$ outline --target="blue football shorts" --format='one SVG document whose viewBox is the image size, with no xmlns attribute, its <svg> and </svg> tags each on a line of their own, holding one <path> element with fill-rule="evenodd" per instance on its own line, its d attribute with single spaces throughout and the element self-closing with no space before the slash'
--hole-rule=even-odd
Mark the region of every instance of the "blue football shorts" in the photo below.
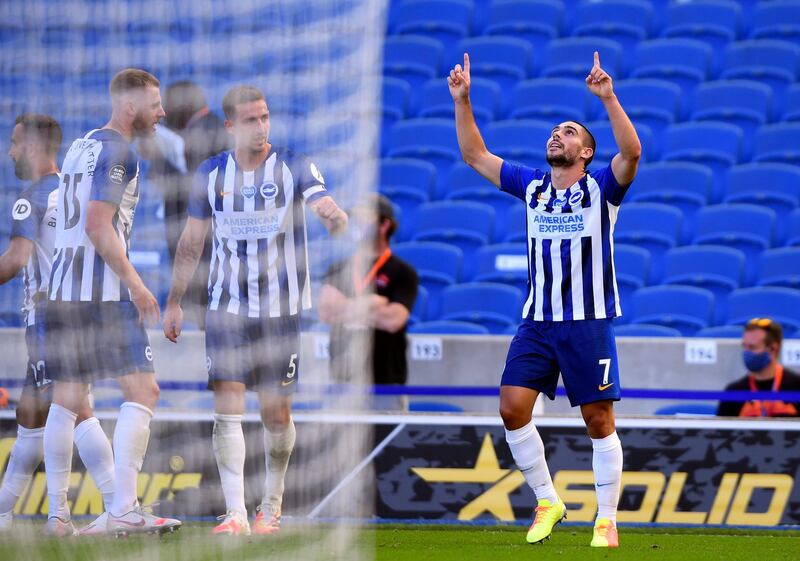
<svg viewBox="0 0 800 561">
<path fill-rule="evenodd" d="M 154 373 L 152 352 L 147 334 L 143 326 L 139 323 L 137 310 L 132 302 L 59 302 L 49 301 L 45 311 L 44 333 L 45 343 L 45 357 L 48 378 L 57 381 L 81 382 L 88 383 L 100 379 L 138 373 Z"/>
<path fill-rule="evenodd" d="M 209 385 L 212 390 L 214 381 L 233 381 L 243 383 L 247 389 L 258 391 L 262 390 L 273 391 L 283 395 L 296 393 L 299 374 L 300 338 L 299 315 L 274 318 L 252 318 L 229 313 L 221 310 L 208 310 L 206 314 L 205 339 Z"/>
<path fill-rule="evenodd" d="M 510 345 L 502 378 L 501 385 L 526 387 L 541 392 L 554 399 L 560 373 L 568 397 L 572 406 L 606 400 L 618 401 L 620 397 L 620 387 L 617 352 L 611 319 L 586 320 L 555 322 L 524 319 Z"/>
</svg>

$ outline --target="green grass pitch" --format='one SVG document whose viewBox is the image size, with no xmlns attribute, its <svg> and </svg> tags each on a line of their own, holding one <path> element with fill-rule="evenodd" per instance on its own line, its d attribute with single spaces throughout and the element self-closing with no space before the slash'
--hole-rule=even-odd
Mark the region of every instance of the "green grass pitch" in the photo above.
<svg viewBox="0 0 800 561">
<path fill-rule="evenodd" d="M 122 560 L 147 561 L 217 561 L 300 559 L 374 559 L 378 561 L 469 561 L 605 559 L 631 560 L 772 561 L 800 559 L 800 531 L 712 530 L 621 528 L 619 550 L 599 550 L 590 548 L 591 528 L 587 526 L 564 526 L 556 528 L 552 539 L 541 545 L 530 546 L 524 541 L 525 527 L 484 527 L 407 525 L 369 526 L 359 529 L 350 556 L 336 558 L 324 553 L 331 550 L 322 543 L 339 530 L 329 526 L 285 525 L 285 530 L 280 537 L 222 538 L 209 536 L 210 524 L 190 523 L 178 533 L 160 538 L 149 536 L 132 537 L 126 540 L 102 539 L 55 540 L 41 537 L 41 524 L 22 522 L 13 534 L 0 536 L 0 561 L 109 561 Z M 300 549 L 319 540 L 318 547 L 299 555 Z"/>
</svg>

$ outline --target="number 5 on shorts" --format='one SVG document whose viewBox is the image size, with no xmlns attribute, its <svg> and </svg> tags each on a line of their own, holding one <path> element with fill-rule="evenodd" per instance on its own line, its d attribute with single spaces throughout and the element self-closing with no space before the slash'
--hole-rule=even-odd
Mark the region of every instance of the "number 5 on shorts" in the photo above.
<svg viewBox="0 0 800 561">
<path fill-rule="evenodd" d="M 293 379 L 295 375 L 296 371 L 296 360 L 298 355 L 296 353 L 290 355 L 289 369 L 286 375 L 287 379 Z"/>
</svg>

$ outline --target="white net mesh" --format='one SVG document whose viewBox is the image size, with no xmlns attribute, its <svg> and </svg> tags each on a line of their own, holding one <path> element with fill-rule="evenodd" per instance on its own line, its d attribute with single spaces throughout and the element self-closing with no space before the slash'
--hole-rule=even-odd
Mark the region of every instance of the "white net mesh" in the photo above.
<svg viewBox="0 0 800 561">
<path fill-rule="evenodd" d="M 57 160 L 60 164 L 71 141 L 107 123 L 111 110 L 108 83 L 117 71 L 129 67 L 146 69 L 159 78 L 166 107 L 170 85 L 189 80 L 200 87 L 211 111 L 222 117 L 222 97 L 235 84 L 250 84 L 262 90 L 269 104 L 272 146 L 286 146 L 313 161 L 338 204 L 346 210 L 375 188 L 380 112 L 380 74 L 385 4 L 366 0 L 273 0 L 81 1 L 11 0 L 0 3 L 0 129 L 5 140 L 9 138 L 16 116 L 29 111 L 51 115 L 62 125 L 64 141 Z M 140 504 L 156 503 L 155 512 L 184 520 L 183 533 L 163 540 L 95 541 L 88 545 L 57 540 L 41 542 L 48 502 L 43 465 L 39 469 L 17 503 L 14 534 L 0 534 L 0 547 L 15 559 L 129 559 L 227 559 L 231 558 L 366 559 L 373 555 L 368 541 L 352 522 L 373 515 L 368 466 L 362 462 L 373 443 L 365 427 L 323 420 L 327 413 L 363 409 L 368 399 L 362 392 L 332 393 L 319 389 L 330 381 L 327 368 L 304 368 L 300 355 L 301 386 L 295 411 L 312 408 L 319 419 L 297 418 L 297 442 L 289 464 L 283 506 L 283 531 L 277 541 L 224 542 L 211 535 L 213 517 L 225 511 L 211 440 L 213 399 L 206 389 L 202 303 L 186 297 L 187 326 L 177 347 L 167 344 L 159 328 L 149 332 L 162 397 L 151 426 L 149 447 L 137 485 Z M 154 145 L 140 146 L 140 195 L 132 233 L 130 259 L 163 308 L 170 285 L 171 248 L 181 228 L 172 221 L 176 212 L 182 221 L 186 209 L 171 209 L 176 189 L 187 189 L 185 177 L 197 164 L 175 150 L 169 131 L 161 129 Z M 14 349 L 0 369 L 0 379 L 18 379 L 11 398 L 19 396 L 26 365 L 22 328 L 12 312 L 22 295 L 20 279 L 0 287 L 0 321 L 11 328 L 0 334 L 0 349 Z M 256 395 L 248 393 L 243 427 L 246 441 L 245 496 L 250 514 L 261 501 L 265 472 L 264 440 Z M 309 267 L 314 298 L 327 267 L 350 250 L 351 235 L 334 241 L 308 210 Z M 68 499 L 77 526 L 89 522 L 104 509 L 101 495 L 75 452 Z M 122 397 L 113 381 L 93 385 L 94 404 L 106 433 L 111 436 Z M 369 339 L 364 333 L 350 340 L 342 368 L 356 384 L 368 381 Z M 21 188 L 10 159 L 0 163 L 0 214 L 7 216 Z M 11 411 L 0 416 L 0 468 L 6 465 L 17 428 Z M 316 311 L 303 317 L 303 353 L 315 353 Z M 191 113 L 167 116 L 166 122 L 188 143 L 185 129 Z M 0 245 L 7 246 L 9 230 L 3 226 Z M 209 134 L 206 150 L 211 154 L 215 139 Z M 170 163 L 172 176 L 155 161 Z M 207 270 L 197 272 L 202 287 Z"/>
</svg>

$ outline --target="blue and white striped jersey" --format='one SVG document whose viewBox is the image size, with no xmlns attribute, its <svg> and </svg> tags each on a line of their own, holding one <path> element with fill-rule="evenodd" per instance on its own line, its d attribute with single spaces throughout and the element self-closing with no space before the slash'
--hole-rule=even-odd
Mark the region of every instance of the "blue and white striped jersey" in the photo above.
<svg viewBox="0 0 800 561">
<path fill-rule="evenodd" d="M 30 259 L 23 270 L 24 297 L 21 309 L 26 326 L 35 325 L 35 308 L 37 299 L 46 297 L 51 271 L 55 234 L 57 199 L 60 177 L 56 174 L 48 174 L 26 188 L 12 207 L 12 222 L 11 237 L 17 236 L 30 240 L 34 246 Z"/>
<path fill-rule="evenodd" d="M 224 310 L 230 313 L 250 317 L 280 317 L 291 316 L 311 307 L 311 289 L 308 265 L 306 224 L 304 202 L 309 203 L 327 194 L 323 177 L 315 165 L 305 158 L 285 149 L 273 147 L 264 162 L 253 171 L 243 171 L 236 161 L 234 151 L 223 152 L 205 161 L 197 171 L 189 203 L 188 215 L 200 219 L 213 218 L 213 248 L 208 284 L 210 310 Z"/>
<path fill-rule="evenodd" d="M 89 132 L 85 137 L 75 140 L 67 153 L 62 168 L 59 188 L 55 251 L 48 299 L 56 301 L 130 301 L 130 291 L 96 251 L 85 230 L 86 214 L 90 201 L 105 201 L 117 207 L 113 222 L 118 242 L 128 254 L 134 211 L 139 198 L 138 175 L 138 157 L 130 144 L 116 130 L 100 129 Z"/>
<path fill-rule="evenodd" d="M 525 201 L 527 208 L 527 233 L 529 272 L 529 293 L 521 316 L 536 321 L 560 321 L 613 318 L 621 315 L 613 258 L 613 232 L 619 208 L 628 186 L 619 186 L 609 166 L 596 172 L 590 172 L 566 190 L 556 190 L 552 185 L 549 173 L 503 161 L 501 172 L 501 189 Z"/>
</svg>

